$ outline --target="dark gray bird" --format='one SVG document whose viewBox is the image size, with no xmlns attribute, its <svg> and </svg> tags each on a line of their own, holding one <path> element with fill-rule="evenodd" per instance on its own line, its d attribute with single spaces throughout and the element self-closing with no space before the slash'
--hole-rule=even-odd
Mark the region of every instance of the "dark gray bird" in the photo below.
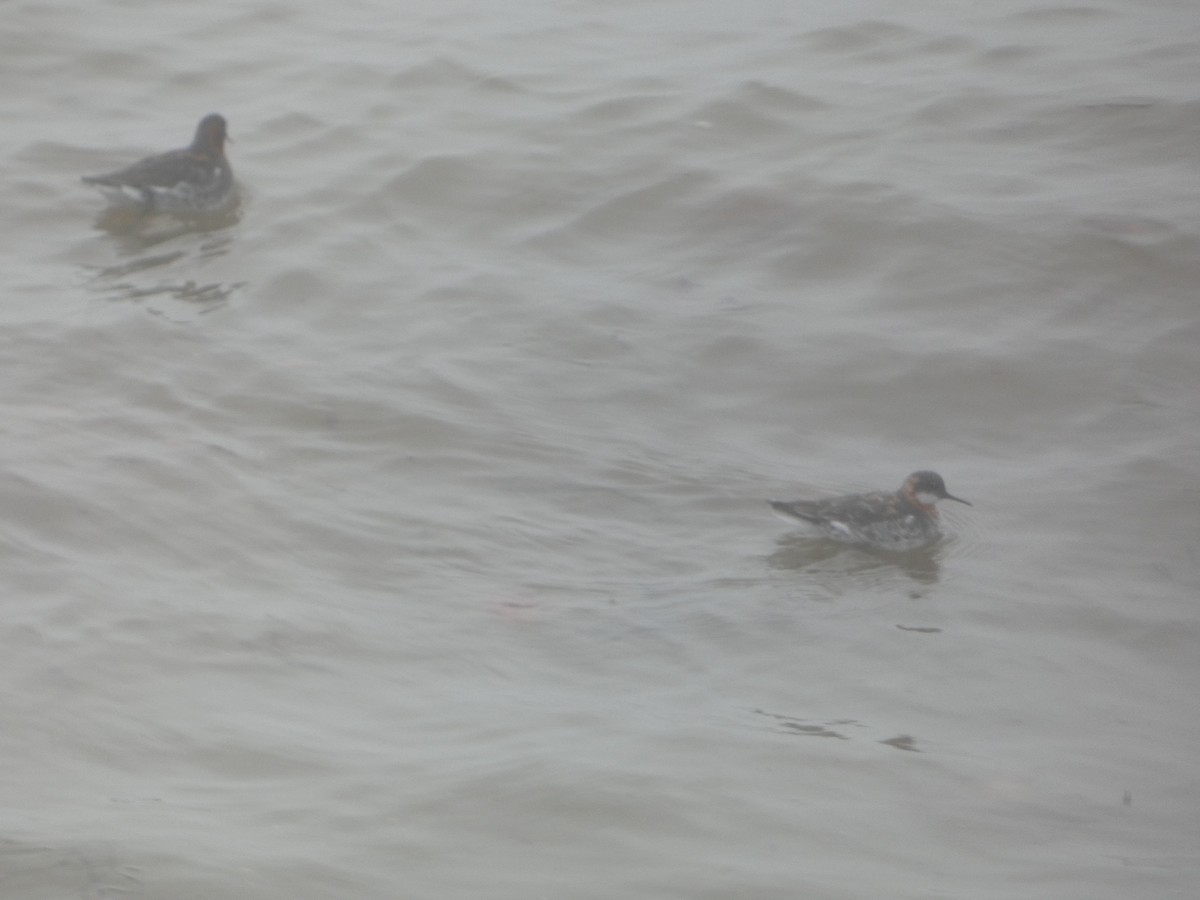
<svg viewBox="0 0 1200 900">
<path fill-rule="evenodd" d="M 971 506 L 970 502 L 949 494 L 941 475 L 931 471 L 918 471 L 909 476 L 898 491 L 860 493 L 810 501 L 769 501 L 773 509 L 792 520 L 801 522 L 816 536 L 892 551 L 907 551 L 927 545 L 941 535 L 936 504 L 939 500 L 953 500 Z"/>
<path fill-rule="evenodd" d="M 192 144 L 188 147 L 147 157 L 126 168 L 107 174 L 82 177 L 83 182 L 97 187 L 113 201 L 123 205 L 135 204 L 147 211 L 173 213 L 200 213 L 218 210 L 228 202 L 233 192 L 233 172 L 223 149 L 227 138 L 225 118 L 218 114 L 209 114 L 198 123 Z"/>
</svg>

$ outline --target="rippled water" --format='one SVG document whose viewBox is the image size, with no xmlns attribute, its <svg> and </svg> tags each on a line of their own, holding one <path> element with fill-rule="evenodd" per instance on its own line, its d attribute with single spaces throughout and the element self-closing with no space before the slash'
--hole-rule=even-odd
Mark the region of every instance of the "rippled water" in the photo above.
<svg viewBox="0 0 1200 900">
<path fill-rule="evenodd" d="M 618 3 L 243 5 L 14 5 L 0 33 L 8 75 L 3 288 L 3 620 L 1 897 L 46 898 L 745 897 L 1192 897 L 1197 890 L 1200 451 L 1197 171 L 1200 17 L 1191 3 L 1051 5 Z M 947 538 L 924 551 L 892 556 L 801 540 L 763 501 L 894 487 L 913 469 L 934 468 L 975 507 L 945 510 Z M 138 218 L 108 210 L 78 179 L 187 142 L 201 114 L 227 116 L 241 203 L 218 219 Z"/>
</svg>

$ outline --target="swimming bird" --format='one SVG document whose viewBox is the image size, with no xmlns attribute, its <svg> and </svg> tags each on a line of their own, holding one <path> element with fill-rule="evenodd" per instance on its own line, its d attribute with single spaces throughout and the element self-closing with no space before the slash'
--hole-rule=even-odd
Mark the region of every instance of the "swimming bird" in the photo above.
<svg viewBox="0 0 1200 900">
<path fill-rule="evenodd" d="M 107 174 L 82 177 L 83 182 L 97 187 L 112 200 L 124 205 L 135 204 L 147 211 L 174 213 L 191 213 L 212 212 L 224 206 L 233 194 L 233 172 L 223 149 L 227 136 L 226 119 L 218 114 L 209 114 L 199 121 L 191 146 L 144 158 L 126 168 Z"/>
<path fill-rule="evenodd" d="M 972 504 L 949 493 L 941 475 L 925 470 L 910 474 L 897 492 L 882 491 L 853 494 L 811 501 L 768 501 L 773 509 L 787 517 L 801 522 L 818 535 L 834 540 L 886 550 L 903 552 L 925 546 L 941 535 L 936 504 L 940 500 L 952 500 L 968 505 Z"/>
</svg>

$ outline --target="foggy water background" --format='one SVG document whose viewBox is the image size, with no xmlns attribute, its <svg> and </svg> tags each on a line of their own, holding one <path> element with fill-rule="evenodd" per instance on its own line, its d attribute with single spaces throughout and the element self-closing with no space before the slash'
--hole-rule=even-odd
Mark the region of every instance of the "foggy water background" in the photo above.
<svg viewBox="0 0 1200 900">
<path fill-rule="evenodd" d="M 1200 13 L 1192 2 L 1052 4 L 614 2 L 9 4 L 0 31 L 4 121 L 1 450 L 0 896 L 16 898 L 658 898 L 1193 897 L 1200 883 L 1199 364 Z M 972 507 L 945 509 L 947 538 L 926 552 L 890 557 L 798 540 L 763 501 L 897 485 L 916 468 L 935 468 Z M 188 142 L 197 119 L 214 110 L 227 116 L 242 203 L 229 217 L 201 222 L 115 219 L 78 179 Z"/>
</svg>

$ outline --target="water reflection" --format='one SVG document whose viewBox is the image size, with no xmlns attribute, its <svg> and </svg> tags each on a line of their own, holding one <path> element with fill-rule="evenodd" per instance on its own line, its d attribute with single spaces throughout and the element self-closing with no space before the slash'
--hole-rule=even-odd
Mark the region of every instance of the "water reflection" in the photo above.
<svg viewBox="0 0 1200 900">
<path fill-rule="evenodd" d="M 205 215 L 179 216 L 149 213 L 132 206 L 109 206 L 98 215 L 94 228 L 107 234 L 115 241 L 121 261 L 92 270 L 86 286 L 109 299 L 139 302 L 161 298 L 186 304 L 192 312 L 204 313 L 224 304 L 245 282 L 208 281 L 178 277 L 178 266 L 185 261 L 205 261 L 225 255 L 234 243 L 231 227 L 240 221 L 242 204 L 238 202 L 223 210 Z"/>
<path fill-rule="evenodd" d="M 768 564 L 775 568 L 792 570 L 818 576 L 825 580 L 836 579 L 864 585 L 875 585 L 889 581 L 897 571 L 919 584 L 930 585 L 939 582 L 941 571 L 940 558 L 943 548 L 943 542 L 937 542 L 927 547 L 902 553 L 886 551 L 792 534 L 778 538 L 776 550 L 767 557 Z"/>
<path fill-rule="evenodd" d="M 756 709 L 752 712 L 775 721 L 777 732 L 802 736 L 835 738 L 841 740 L 851 739 L 845 732 L 848 728 L 863 728 L 861 723 L 851 719 L 845 719 L 826 721 L 810 720 L 778 713 L 774 713 L 761 709 Z"/>
<path fill-rule="evenodd" d="M 895 748 L 911 752 L 923 752 L 917 748 L 917 740 L 912 735 L 902 734 L 889 739 L 882 740 L 878 742 Z"/>
<path fill-rule="evenodd" d="M 239 198 L 224 209 L 210 213 L 183 216 L 152 213 L 132 205 L 109 205 L 98 214 L 93 224 L 95 229 L 119 239 L 126 249 L 135 252 L 187 234 L 212 232 L 227 229 L 241 220 L 242 204 Z"/>
<path fill-rule="evenodd" d="M 156 298 L 164 298 L 194 305 L 197 312 L 205 313 L 227 302 L 229 297 L 245 283 L 200 283 L 189 280 L 176 283 L 165 282 L 150 286 L 139 286 L 126 282 L 112 284 L 105 289 L 110 299 L 142 302 Z"/>
<path fill-rule="evenodd" d="M 775 713 L 762 709 L 753 709 L 754 713 L 774 721 L 775 732 L 796 736 L 834 738 L 840 740 L 853 740 L 848 732 L 852 729 L 868 729 L 867 725 L 855 719 L 812 720 L 779 713 Z M 918 747 L 918 740 L 910 734 L 901 734 L 890 738 L 878 739 L 878 743 L 909 752 L 922 752 Z"/>
</svg>

